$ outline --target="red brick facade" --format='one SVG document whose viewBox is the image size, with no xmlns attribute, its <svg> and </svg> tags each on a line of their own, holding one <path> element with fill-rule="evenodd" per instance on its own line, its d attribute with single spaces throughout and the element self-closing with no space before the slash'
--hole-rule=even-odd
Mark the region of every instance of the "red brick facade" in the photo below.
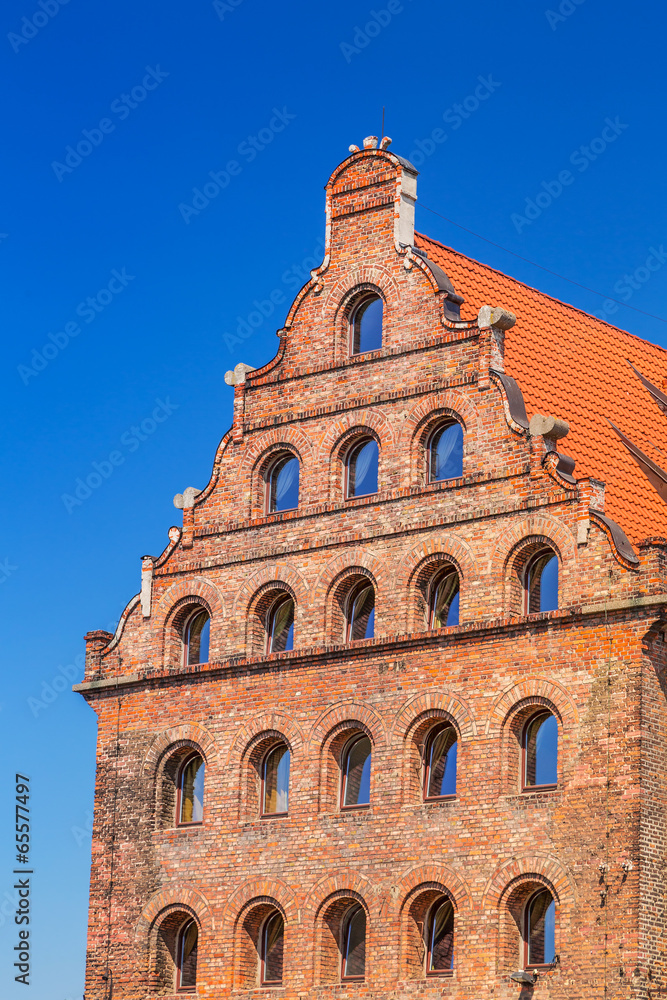
<svg viewBox="0 0 667 1000">
<path fill-rule="evenodd" d="M 160 557 L 143 560 L 142 593 L 130 602 L 115 634 L 89 632 L 83 693 L 100 718 L 86 1000 L 123 1000 L 174 995 L 177 930 L 191 916 L 199 926 L 196 995 L 210 1000 L 237 995 L 332 998 L 338 996 L 553 998 L 651 997 L 666 989 L 664 862 L 667 799 L 664 611 L 667 541 L 653 538 L 633 548 L 604 513 L 604 486 L 595 479 L 571 476 L 552 439 L 530 433 L 512 372 L 503 370 L 504 338 L 512 323 L 512 301 L 483 303 L 479 321 L 458 319 L 459 298 L 439 268 L 414 250 L 415 171 L 387 150 L 368 148 L 351 154 L 327 185 L 327 256 L 290 308 L 276 358 L 235 385 L 234 424 L 220 444 L 207 488 L 184 498 L 183 524 Z M 557 787 L 522 792 L 520 742 L 525 720 L 542 707 L 557 717 L 559 740 Z M 544 886 L 556 902 L 556 961 L 540 970 L 535 987 L 508 979 L 524 966 L 522 939 L 525 901 Z M 456 797 L 424 802 L 421 760 L 429 729 L 446 719 L 458 737 Z M 526 615 L 522 580 L 528 556 L 545 543 L 559 556 L 559 610 Z M 366 733 L 372 745 L 369 807 L 340 811 L 341 752 L 352 733 Z M 291 749 L 288 815 L 260 817 L 258 761 L 278 739 Z M 454 963 L 447 975 L 426 976 L 424 931 L 431 902 L 443 896 L 454 906 Z M 204 818 L 200 825 L 176 826 L 174 784 L 179 762 L 194 748 L 206 759 Z M 427 480 L 428 435 L 445 417 L 464 428 L 463 476 L 429 484 Z M 265 472 L 281 450 L 300 458 L 300 503 L 292 513 L 265 514 Z M 380 450 L 378 493 L 346 500 L 343 467 L 349 447 L 364 435 L 376 440 Z M 363 290 L 378 292 L 384 301 L 382 348 L 350 358 L 349 317 Z M 340 984 L 341 918 L 354 900 L 366 910 L 366 976 Z M 443 567 L 454 566 L 460 581 L 460 625 L 428 630 L 426 614 L 430 583 Z M 258 936 L 265 916 L 277 908 L 285 920 L 283 985 L 260 986 Z M 345 597 L 359 579 L 372 581 L 376 595 L 375 638 L 345 643 Z M 294 650 L 265 654 L 265 614 L 271 597 L 283 590 L 295 603 Z M 211 615 L 210 654 L 206 664 L 183 666 L 183 626 L 197 604 Z"/>
</svg>

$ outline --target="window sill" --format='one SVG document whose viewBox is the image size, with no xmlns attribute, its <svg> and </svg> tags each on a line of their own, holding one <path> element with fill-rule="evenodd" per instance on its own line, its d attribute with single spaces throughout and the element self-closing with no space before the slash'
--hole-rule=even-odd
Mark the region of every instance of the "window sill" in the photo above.
<svg viewBox="0 0 667 1000">
<path fill-rule="evenodd" d="M 521 791 L 523 795 L 545 792 L 550 792 L 558 790 L 558 783 L 553 784 L 540 785 L 528 786 L 524 786 Z"/>
<path fill-rule="evenodd" d="M 424 805 L 440 805 L 455 802 L 457 798 L 457 794 L 451 794 L 453 795 L 424 797 L 423 802 Z"/>
<path fill-rule="evenodd" d="M 281 819 L 285 819 L 289 818 L 289 812 L 284 812 L 282 813 L 265 813 L 261 814 L 259 818 L 261 822 Z"/>
</svg>

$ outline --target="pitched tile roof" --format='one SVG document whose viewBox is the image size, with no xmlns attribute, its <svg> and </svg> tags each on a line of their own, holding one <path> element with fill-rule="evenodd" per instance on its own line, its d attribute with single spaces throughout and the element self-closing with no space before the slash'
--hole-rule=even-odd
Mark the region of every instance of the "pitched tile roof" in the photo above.
<svg viewBox="0 0 667 1000">
<path fill-rule="evenodd" d="M 474 318 L 482 305 L 501 306 L 517 314 L 517 323 L 505 336 L 505 371 L 518 381 L 523 393 L 529 418 L 536 412 L 568 419 L 571 433 L 561 442 L 562 450 L 576 460 L 575 477 L 587 475 L 606 482 L 606 514 L 618 522 L 634 543 L 653 534 L 667 537 L 667 507 L 608 424 L 607 417 L 663 469 L 667 466 L 667 420 L 627 363 L 631 361 L 643 375 L 660 388 L 667 388 L 667 351 L 543 293 L 420 234 L 415 234 L 415 244 L 446 272 L 458 293 L 465 298 L 461 318 Z"/>
</svg>

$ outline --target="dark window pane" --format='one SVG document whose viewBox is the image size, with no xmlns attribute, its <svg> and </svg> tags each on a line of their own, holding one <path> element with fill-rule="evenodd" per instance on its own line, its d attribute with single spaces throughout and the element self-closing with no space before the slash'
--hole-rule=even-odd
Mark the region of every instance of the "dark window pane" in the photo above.
<svg viewBox="0 0 667 1000">
<path fill-rule="evenodd" d="M 205 767 L 203 759 L 199 756 L 194 756 L 186 763 L 181 773 L 180 798 L 180 812 L 179 823 L 195 823 L 202 822 L 203 816 L 203 805 L 204 789 Z"/>
<path fill-rule="evenodd" d="M 528 723 L 525 733 L 525 786 L 542 785 L 555 785 L 557 781 L 558 737 L 558 726 L 556 718 L 550 714 L 543 714 L 534 718 Z"/>
<path fill-rule="evenodd" d="M 555 902 L 549 891 L 540 892 L 530 901 L 527 917 L 527 965 L 533 965 L 550 964 L 555 959 Z"/>
<path fill-rule="evenodd" d="M 433 908 L 430 920 L 428 949 L 429 953 L 428 972 L 434 972 L 450 971 L 453 967 L 454 915 L 453 904 L 448 900 L 444 900 Z"/>
<path fill-rule="evenodd" d="M 354 448 L 350 454 L 348 461 L 348 496 L 356 496 L 369 495 L 377 492 L 378 486 L 378 469 L 379 451 L 377 443 L 374 439 L 369 439 Z"/>
<path fill-rule="evenodd" d="M 195 921 L 190 921 L 182 930 L 180 935 L 178 963 L 179 973 L 179 989 L 193 989 L 196 985 L 197 954 L 198 946 L 198 928 Z"/>
<path fill-rule="evenodd" d="M 270 473 L 269 486 L 269 512 L 276 512 L 293 509 L 298 506 L 299 481 L 299 460 L 295 457 L 285 457 L 276 463 Z"/>
<path fill-rule="evenodd" d="M 558 609 L 558 557 L 548 549 L 536 557 L 529 565 L 526 582 L 527 594 L 527 613 L 545 612 Z"/>
<path fill-rule="evenodd" d="M 365 949 L 366 927 L 366 915 L 362 907 L 358 907 L 348 916 L 345 927 L 344 946 L 343 976 L 346 978 L 363 977 L 365 973 Z"/>
<path fill-rule="evenodd" d="M 459 624 L 459 581 L 458 574 L 454 571 L 447 573 L 439 579 L 433 591 L 430 628 L 437 628 Z"/>
<path fill-rule="evenodd" d="M 371 583 L 353 592 L 349 608 L 348 637 L 350 641 L 374 637 L 375 597 L 375 591 Z"/>
<path fill-rule="evenodd" d="M 187 661 L 188 665 L 208 662 L 209 652 L 210 619 L 207 612 L 203 610 L 194 615 L 190 620 L 187 626 L 186 642 L 187 646 Z"/>
<path fill-rule="evenodd" d="M 463 473 L 463 430 L 460 424 L 452 423 L 436 431 L 431 440 L 430 451 L 430 481 L 438 481 L 461 477 Z"/>
<path fill-rule="evenodd" d="M 378 349 L 382 346 L 383 300 L 376 296 L 363 301 L 354 313 L 352 336 L 352 354 L 359 354 Z"/>
<path fill-rule="evenodd" d="M 264 983 L 281 983 L 283 975 L 284 925 L 282 914 L 275 913 L 267 919 L 264 926 L 262 948 L 263 970 L 262 978 Z"/>
<path fill-rule="evenodd" d="M 430 739 L 427 750 L 428 783 L 427 792 L 427 797 L 437 797 L 456 794 L 457 740 L 456 732 L 452 726 L 448 726 L 443 729 L 437 731 Z"/>
<path fill-rule="evenodd" d="M 364 736 L 355 740 L 346 753 L 344 768 L 344 806 L 368 805 L 370 798 L 370 787 L 371 743 L 368 737 Z"/>
<path fill-rule="evenodd" d="M 290 753 L 286 746 L 280 744 L 268 753 L 264 765 L 264 795 L 263 814 L 280 813 L 286 813 L 288 809 L 289 777 L 290 767 Z"/>
<path fill-rule="evenodd" d="M 274 652 L 288 651 L 293 649 L 294 611 L 294 603 L 291 598 L 281 599 L 281 600 L 273 606 L 269 616 L 268 641 L 268 652 Z"/>
</svg>

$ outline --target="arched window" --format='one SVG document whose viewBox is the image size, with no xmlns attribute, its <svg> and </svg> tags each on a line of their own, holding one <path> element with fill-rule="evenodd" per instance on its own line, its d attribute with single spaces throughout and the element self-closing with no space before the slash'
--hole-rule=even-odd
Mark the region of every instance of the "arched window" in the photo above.
<svg viewBox="0 0 667 1000">
<path fill-rule="evenodd" d="M 453 726 L 447 723 L 433 729 L 429 735 L 425 746 L 424 769 L 424 786 L 423 791 L 424 799 L 429 800 L 456 796 L 457 742 L 457 733 Z"/>
<path fill-rule="evenodd" d="M 342 760 L 341 809 L 354 808 L 369 806 L 370 798 L 370 773 L 372 749 L 371 741 L 367 736 L 362 734 L 352 738 L 344 749 Z"/>
<path fill-rule="evenodd" d="M 274 911 L 267 917 L 262 926 L 260 934 L 260 977 L 261 985 L 269 985 L 276 986 L 282 984 L 283 976 L 284 928 L 284 921 L 280 912 Z"/>
<path fill-rule="evenodd" d="M 540 712 L 529 719 L 524 728 L 523 735 L 523 788 L 552 787 L 557 784 L 558 746 L 558 724 L 555 716 L 548 712 Z"/>
<path fill-rule="evenodd" d="M 342 925 L 341 953 L 342 957 L 341 970 L 341 979 L 345 981 L 352 980 L 363 980 L 365 973 L 366 930 L 366 916 L 364 908 L 357 903 L 349 909 L 345 915 Z"/>
<path fill-rule="evenodd" d="M 290 751 L 284 744 L 279 744 L 272 747 L 265 756 L 262 765 L 261 809 L 263 815 L 276 815 L 287 814 L 288 810 L 290 762 Z"/>
<path fill-rule="evenodd" d="M 350 324 L 350 355 L 356 355 L 380 349 L 382 345 L 383 299 L 377 295 L 368 295 L 361 300 L 352 313 Z"/>
<path fill-rule="evenodd" d="M 178 779 L 177 814 L 177 825 L 197 824 L 203 821 L 204 782 L 205 778 L 205 764 L 202 756 L 196 753 L 187 757 L 181 766 Z"/>
<path fill-rule="evenodd" d="M 366 438 L 359 442 L 349 451 L 346 461 L 346 494 L 348 498 L 375 494 L 378 490 L 378 476 L 379 450 L 377 442 L 372 438 Z"/>
<path fill-rule="evenodd" d="M 429 482 L 434 482 L 461 477 L 463 473 L 463 427 L 457 422 L 449 422 L 436 428 L 429 440 L 428 449 L 428 476 Z"/>
<path fill-rule="evenodd" d="M 184 657 L 186 665 L 208 663 L 209 655 L 210 620 L 207 610 L 197 609 L 188 619 L 185 626 L 183 638 L 184 642 Z"/>
<path fill-rule="evenodd" d="M 555 900 L 548 889 L 541 889 L 528 900 L 525 910 L 524 947 L 524 963 L 526 968 L 552 964 L 555 959 Z"/>
<path fill-rule="evenodd" d="M 428 626 L 431 630 L 447 626 L 455 626 L 459 624 L 459 577 L 455 569 L 450 567 L 436 577 L 431 587 L 429 606 L 429 619 Z"/>
<path fill-rule="evenodd" d="M 190 919 L 184 924 L 179 933 L 177 941 L 176 988 L 178 992 L 193 992 L 196 988 L 197 957 L 198 945 L 198 927 L 195 919 Z"/>
<path fill-rule="evenodd" d="M 525 572 L 525 609 L 527 614 L 550 611 L 558 609 L 558 558 L 553 550 L 546 548 L 538 552 L 529 562 Z"/>
<path fill-rule="evenodd" d="M 441 975 L 451 972 L 453 968 L 454 944 L 454 909 L 451 900 L 445 897 L 441 897 L 434 902 L 429 912 L 426 924 L 426 975 Z"/>
<path fill-rule="evenodd" d="M 271 513 L 295 509 L 298 505 L 300 464 L 298 459 L 290 453 L 284 453 L 270 466 L 266 480 L 266 512 Z"/>
<path fill-rule="evenodd" d="M 294 618 L 295 612 L 294 602 L 290 596 L 281 596 L 271 605 L 267 617 L 267 653 L 279 652 L 293 650 L 293 645 Z"/>
<path fill-rule="evenodd" d="M 346 627 L 345 642 L 374 637 L 375 603 L 375 591 L 373 585 L 367 581 L 363 581 L 352 590 L 349 596 L 347 604 Z"/>
</svg>

